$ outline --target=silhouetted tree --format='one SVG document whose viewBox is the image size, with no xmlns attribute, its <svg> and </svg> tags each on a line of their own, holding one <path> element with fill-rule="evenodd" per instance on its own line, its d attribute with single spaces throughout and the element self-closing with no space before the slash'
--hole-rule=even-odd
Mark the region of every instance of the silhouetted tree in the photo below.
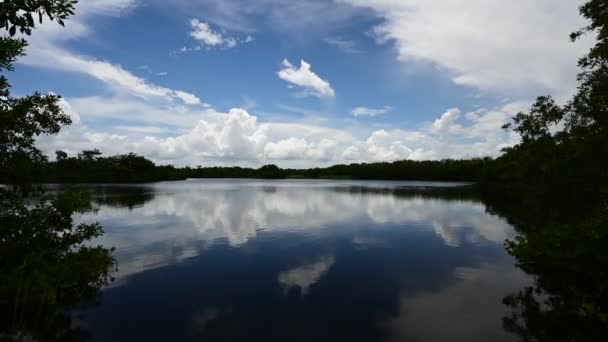
<svg viewBox="0 0 608 342">
<path fill-rule="evenodd" d="M 504 320 L 505 329 L 518 335 L 524 341 L 595 341 L 605 339 L 608 334 L 608 251 L 608 187 L 608 57 L 608 0 L 591 0 L 580 7 L 581 14 L 591 22 L 588 26 L 572 34 L 573 41 L 586 33 L 598 33 L 596 45 L 578 62 L 582 70 L 579 76 L 580 85 L 572 100 L 560 107 L 549 97 L 539 97 L 530 112 L 517 114 L 512 123 L 505 126 L 521 134 L 522 143 L 506 150 L 506 154 L 495 162 L 492 176 L 503 181 L 527 201 L 528 218 L 533 225 L 517 225 L 518 233 L 517 238 L 506 242 L 506 248 L 516 259 L 519 267 L 535 277 L 535 285 L 505 298 L 504 302 L 513 310 Z M 557 129 L 556 124 L 561 124 L 563 128 Z"/>
<path fill-rule="evenodd" d="M 59 150 L 58 150 L 55 152 L 56 156 L 56 161 L 60 162 L 68 158 L 68 154 L 66 152 Z"/>
<path fill-rule="evenodd" d="M 91 150 L 83 150 L 80 154 L 79 152 L 78 157 L 79 159 L 83 159 L 89 161 L 90 161 L 95 159 L 102 154 L 98 149 L 95 149 Z"/>
<path fill-rule="evenodd" d="M 39 188 L 32 186 L 34 171 L 47 160 L 35 145 L 36 138 L 41 134 L 56 134 L 62 126 L 70 123 L 70 119 L 59 107 L 59 96 L 35 93 L 29 96 L 18 98 L 11 96 L 7 79 L 3 74 L 0 78 L 0 177 L 9 187 L 0 187 L 0 339 L 53 341 L 58 340 L 68 341 L 82 339 L 84 334 L 71 326 L 69 316 L 62 311 L 83 300 L 94 299 L 99 293 L 99 287 L 108 281 L 108 269 L 112 263 L 111 251 L 105 248 L 87 246 L 86 242 L 102 233 L 101 227 L 96 224 L 73 225 L 72 215 L 86 209 L 88 201 L 80 196 L 66 194 L 53 198 Z M 68 0 L 9 0 L 0 3 L 0 30 L 6 30 L 12 37 L 18 31 L 29 35 L 35 26 L 34 15 L 40 23 L 45 16 L 62 24 L 62 20 L 72 13 L 76 1 Z M 12 70 L 12 65 L 18 57 L 23 55 L 26 41 L 3 36 L 0 40 L 0 72 Z"/>
</svg>

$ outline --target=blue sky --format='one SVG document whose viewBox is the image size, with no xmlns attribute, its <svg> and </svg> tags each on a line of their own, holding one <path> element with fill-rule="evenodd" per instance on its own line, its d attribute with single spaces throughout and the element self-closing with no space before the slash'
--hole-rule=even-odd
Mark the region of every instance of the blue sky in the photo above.
<svg viewBox="0 0 608 342">
<path fill-rule="evenodd" d="M 340 163 L 418 159 L 464 158 L 499 154 L 499 149 L 517 142 L 517 137 L 499 129 L 516 112 L 527 108 L 536 95 L 552 94 L 562 102 L 575 90 L 576 61 L 590 46 L 593 36 L 573 45 L 567 35 L 584 24 L 576 10 L 581 1 L 561 0 L 453 0 L 439 1 L 417 0 L 256 0 L 161 1 L 157 0 L 87 0 L 77 5 L 76 15 L 62 27 L 48 22 L 33 32 L 27 57 L 21 60 L 11 78 L 15 94 L 26 94 L 34 90 L 62 94 L 64 108 L 75 122 L 56 137 L 42 137 L 38 145 L 49 154 L 59 148 L 73 155 L 82 149 L 97 147 L 107 154 L 136 152 L 161 163 L 184 165 L 236 165 L 257 166 L 271 162 L 283 166 L 307 167 Z"/>
</svg>

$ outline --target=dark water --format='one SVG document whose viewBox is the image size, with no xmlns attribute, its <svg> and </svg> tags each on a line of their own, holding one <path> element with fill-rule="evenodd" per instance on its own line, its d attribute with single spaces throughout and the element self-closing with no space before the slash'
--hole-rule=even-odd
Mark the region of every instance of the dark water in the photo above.
<svg viewBox="0 0 608 342">
<path fill-rule="evenodd" d="M 105 227 L 105 236 L 97 242 L 114 247 L 118 265 L 115 281 L 105 290 L 98 306 L 76 309 L 75 323 L 86 329 L 96 341 L 258 340 L 263 341 L 363 340 L 372 341 L 512 341 L 516 338 L 503 330 L 502 319 L 509 310 L 501 303 L 504 297 L 528 284 L 530 280 L 514 266 L 514 260 L 504 251 L 503 242 L 514 235 L 513 228 L 500 217 L 487 213 L 483 203 L 465 197 L 447 195 L 433 187 L 457 185 L 443 183 L 226 180 L 191 180 L 134 186 L 95 186 L 98 211 L 83 215 L 79 220 L 98 221 Z"/>
</svg>

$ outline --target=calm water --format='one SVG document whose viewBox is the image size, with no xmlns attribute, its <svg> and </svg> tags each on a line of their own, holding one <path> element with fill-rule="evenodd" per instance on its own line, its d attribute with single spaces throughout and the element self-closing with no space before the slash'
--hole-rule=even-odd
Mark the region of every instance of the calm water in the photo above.
<svg viewBox="0 0 608 342">
<path fill-rule="evenodd" d="M 509 309 L 502 304 L 503 297 L 528 285 L 529 279 L 514 266 L 514 260 L 504 251 L 503 242 L 514 235 L 513 228 L 501 218 L 487 213 L 482 202 L 445 197 L 435 190 L 432 195 L 406 190 L 416 186 L 431 190 L 438 186 L 457 186 L 450 183 L 225 180 L 190 180 L 144 185 L 94 186 L 98 210 L 78 219 L 85 221 L 100 221 L 106 232 L 100 243 L 115 247 L 118 266 L 114 282 L 104 290 L 99 305 L 77 309 L 74 320 L 98 341 L 243 340 L 312 341 L 316 339 L 386 341 L 514 341 L 515 337 L 503 331 L 502 318 Z"/>
</svg>

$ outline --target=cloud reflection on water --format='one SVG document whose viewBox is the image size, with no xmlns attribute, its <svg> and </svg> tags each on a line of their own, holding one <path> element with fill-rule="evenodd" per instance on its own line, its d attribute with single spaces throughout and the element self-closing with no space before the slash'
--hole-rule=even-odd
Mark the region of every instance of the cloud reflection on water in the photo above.
<svg viewBox="0 0 608 342">
<path fill-rule="evenodd" d="M 403 225 L 403 229 L 428 229 L 443 239 L 445 245 L 457 247 L 463 243 L 487 242 L 500 244 L 513 233 L 511 228 L 502 218 L 486 213 L 484 204 L 472 201 L 440 199 L 401 195 L 392 191 L 361 191 L 367 187 L 374 189 L 395 187 L 395 182 L 358 182 L 358 191 L 351 191 L 340 182 L 308 181 L 297 182 L 281 181 L 240 181 L 235 182 L 215 181 L 188 181 L 156 184 L 153 188 L 154 196 L 141 205 L 129 209 L 105 205 L 101 205 L 95 213 L 86 214 L 82 220 L 98 220 L 107 231 L 101 241 L 104 245 L 116 246 L 119 263 L 118 280 L 127 275 L 181 261 L 197 255 L 202 249 L 214 243 L 224 243 L 234 247 L 242 246 L 262 231 L 272 233 L 298 232 L 309 235 L 331 234 L 340 229 L 367 229 L 371 227 Z M 295 283 L 305 293 L 306 283 Z"/>
</svg>

